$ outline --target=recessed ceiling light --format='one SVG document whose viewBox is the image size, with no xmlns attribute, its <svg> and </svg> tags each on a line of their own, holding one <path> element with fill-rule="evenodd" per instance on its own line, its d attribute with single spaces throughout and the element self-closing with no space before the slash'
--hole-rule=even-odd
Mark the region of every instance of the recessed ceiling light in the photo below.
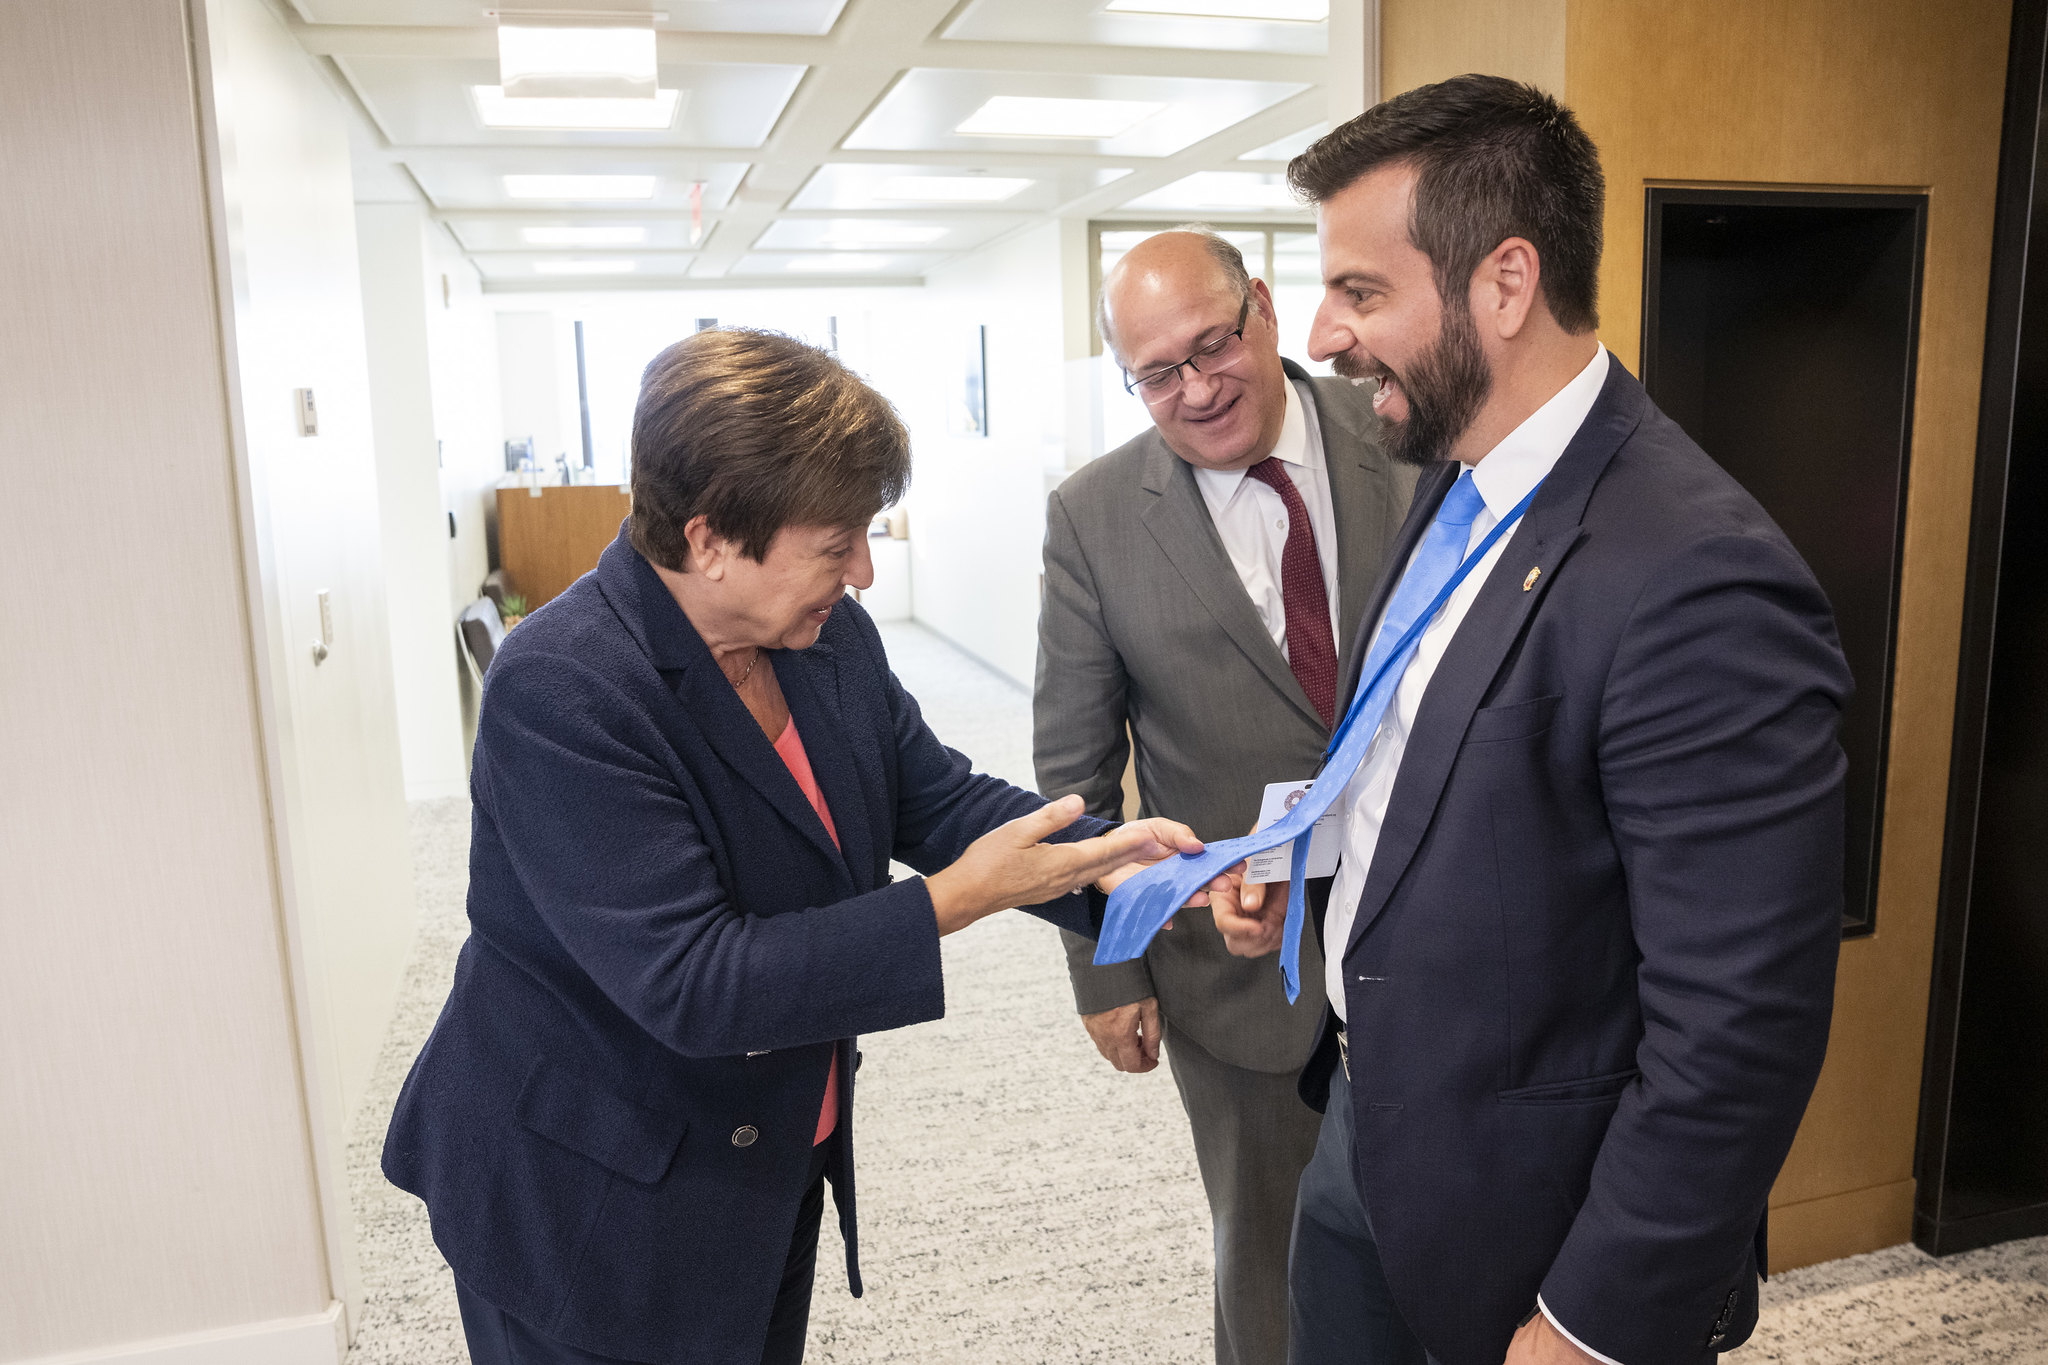
<svg viewBox="0 0 2048 1365">
<path fill-rule="evenodd" d="M 630 260 L 583 260 L 535 262 L 533 267 L 535 274 L 559 276 L 589 276 L 633 273 L 637 263 Z"/>
<path fill-rule="evenodd" d="M 1027 178 L 983 176 L 928 176 L 900 175 L 886 178 L 873 196 L 878 199 L 903 202 L 946 203 L 986 203 L 1006 201 L 1034 182 Z"/>
<path fill-rule="evenodd" d="M 681 93 L 673 89 L 658 89 L 652 99 L 630 98 L 507 97 L 501 86 L 470 86 L 471 96 L 480 122 L 487 128 L 564 130 L 594 129 L 615 130 L 662 130 L 673 125 Z"/>
<path fill-rule="evenodd" d="M 808 273 L 830 273 L 869 271 L 880 269 L 884 262 L 883 258 L 840 255 L 796 256 L 787 262 L 785 269 L 793 272 Z"/>
<path fill-rule="evenodd" d="M 1282 176 L 1255 172 L 1205 171 L 1192 174 L 1157 190 L 1129 201 L 1129 206 L 1186 209 L 1299 210 L 1303 208 Z"/>
<path fill-rule="evenodd" d="M 539 246 L 585 247 L 628 246 L 645 242 L 648 229 L 638 226 L 535 226 L 522 229 L 522 238 L 526 243 Z"/>
<path fill-rule="evenodd" d="M 882 245 L 913 245 L 934 242 L 947 235 L 949 228 L 908 223 L 878 222 L 859 220 L 834 220 L 828 224 L 820 240 L 824 245 L 837 248 Z"/>
<path fill-rule="evenodd" d="M 1299 22 L 1321 22 L 1328 18 L 1328 0 L 1109 0 L 1104 10 L 1111 12 L 1210 18 L 1223 18 Z"/>
<path fill-rule="evenodd" d="M 1165 108 L 1162 103 L 1145 101 L 997 95 L 989 99 L 954 130 L 966 135 L 1103 139 L 1116 137 Z"/>
<path fill-rule="evenodd" d="M 502 22 L 498 30 L 501 87 L 511 97 L 651 98 L 656 92 L 656 42 L 653 28 L 532 26 Z"/>
<path fill-rule="evenodd" d="M 640 174 L 508 174 L 502 178 L 508 196 L 519 199 L 601 200 L 651 199 L 655 193 L 655 176 Z"/>
</svg>

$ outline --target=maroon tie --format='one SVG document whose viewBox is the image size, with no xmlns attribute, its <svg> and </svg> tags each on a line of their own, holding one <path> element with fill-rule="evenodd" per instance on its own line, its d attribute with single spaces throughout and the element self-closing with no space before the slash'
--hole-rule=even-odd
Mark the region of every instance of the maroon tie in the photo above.
<svg viewBox="0 0 2048 1365">
<path fill-rule="evenodd" d="M 1327 593 L 1313 526 L 1299 492 L 1282 461 L 1269 457 L 1248 468 L 1247 473 L 1277 491 L 1288 515 L 1288 532 L 1282 555 L 1282 583 L 1287 658 L 1291 669 L 1326 726 L 1333 724 L 1337 665 Z"/>
</svg>

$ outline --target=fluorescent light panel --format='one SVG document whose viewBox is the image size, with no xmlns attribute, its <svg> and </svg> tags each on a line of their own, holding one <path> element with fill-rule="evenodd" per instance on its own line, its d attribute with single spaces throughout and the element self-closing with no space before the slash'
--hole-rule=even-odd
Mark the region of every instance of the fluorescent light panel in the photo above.
<svg viewBox="0 0 2048 1365">
<path fill-rule="evenodd" d="M 855 219 L 830 221 L 820 240 L 824 246 L 839 248 L 885 245 L 917 245 L 935 242 L 948 234 L 950 228 L 909 223 L 875 222 Z"/>
<path fill-rule="evenodd" d="M 954 129 L 959 134 L 986 136 L 1104 139 L 1117 137 L 1164 108 L 1163 103 L 1148 101 L 998 95 L 990 98 Z"/>
<path fill-rule="evenodd" d="M 1110 0 L 1104 7 L 1106 12 L 1205 18 L 1220 18 L 1298 22 L 1321 22 L 1328 19 L 1329 0 Z"/>
<path fill-rule="evenodd" d="M 623 200 L 650 199 L 654 196 L 656 178 L 652 175 L 628 174 L 508 174 L 502 178 L 508 196 L 517 199 L 579 200 Z"/>
<path fill-rule="evenodd" d="M 572 260 L 568 261 L 547 261 L 535 262 L 533 267 L 535 274 L 555 276 L 595 276 L 633 273 L 637 263 L 631 260 Z"/>
<path fill-rule="evenodd" d="M 470 86 L 471 96 L 480 121 L 487 128 L 565 130 L 663 130 L 673 125 L 681 92 L 673 89 L 658 89 L 652 99 L 628 98 L 552 97 L 523 98 L 507 96 L 501 86 Z"/>
<path fill-rule="evenodd" d="M 501 86 L 510 97 L 652 98 L 656 90 L 656 46 L 653 28 L 534 26 L 502 23 L 498 31 Z"/>
<path fill-rule="evenodd" d="M 879 270 L 884 263 L 881 259 L 870 257 L 855 257 L 842 255 L 794 256 L 785 266 L 786 270 L 801 273 L 846 273 Z"/>
<path fill-rule="evenodd" d="M 1035 182 L 1030 179 L 987 176 L 923 176 L 901 175 L 885 178 L 873 196 L 877 199 L 904 202 L 937 203 L 989 203 L 1005 201 Z"/>
<path fill-rule="evenodd" d="M 522 229 L 522 240 L 531 245 L 557 247 L 599 247 L 636 245 L 646 241 L 647 228 L 638 226 L 535 226 Z"/>
</svg>

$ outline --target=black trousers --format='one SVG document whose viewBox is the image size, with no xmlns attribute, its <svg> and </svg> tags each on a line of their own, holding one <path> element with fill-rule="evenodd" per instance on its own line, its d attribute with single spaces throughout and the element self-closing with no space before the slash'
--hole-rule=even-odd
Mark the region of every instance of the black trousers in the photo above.
<svg viewBox="0 0 2048 1365">
<path fill-rule="evenodd" d="M 1316 1149 L 1302 1175 L 1298 1191 L 1289 1260 L 1289 1365 L 1436 1365 L 1404 1320 L 1387 1284 L 1368 1213 L 1354 1173 L 1355 1120 L 1347 1077 L 1341 1067 L 1334 1075 Z"/>
<path fill-rule="evenodd" d="M 827 1156 L 833 1145 L 829 1141 L 814 1150 L 808 1184 L 800 1205 L 791 1243 L 775 1301 L 761 1358 L 761 1365 L 800 1365 L 804 1354 L 824 1200 Z M 457 1299 L 472 1365 L 642 1365 L 646 1364 L 585 1351 L 545 1336 L 472 1292 L 457 1279 Z"/>
</svg>

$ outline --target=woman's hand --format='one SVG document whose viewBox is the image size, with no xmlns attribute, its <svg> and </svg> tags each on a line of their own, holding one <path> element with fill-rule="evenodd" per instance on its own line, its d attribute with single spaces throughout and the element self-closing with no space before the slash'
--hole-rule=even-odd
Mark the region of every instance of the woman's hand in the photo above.
<svg viewBox="0 0 2048 1365">
<path fill-rule="evenodd" d="M 1204 846 L 1189 827 L 1177 822 L 1155 817 L 1124 826 L 1144 825 L 1153 827 L 1155 839 L 1164 852 L 1155 857 L 1138 858 L 1112 871 L 1096 881 L 1095 886 L 1105 894 L 1113 892 L 1121 883 L 1145 868 L 1176 854 L 1201 852 Z M 1211 883 L 1209 887 L 1196 892 L 1185 904 L 1190 907 L 1203 906 L 1210 903 L 1211 892 L 1223 888 L 1227 883 L 1229 874 L 1224 874 Z M 1170 920 L 1165 927 L 1169 929 L 1174 926 Z"/>
<path fill-rule="evenodd" d="M 1182 852 L 1199 853 L 1203 846 L 1183 824 L 1155 819 L 1126 824 L 1096 838 L 1051 845 L 1042 841 L 1073 823 L 1085 810 L 1081 797 L 1071 794 L 995 829 L 972 843 L 955 863 L 925 880 L 943 936 L 1001 909 L 1053 900 L 1134 864 L 1140 866 Z"/>
</svg>

